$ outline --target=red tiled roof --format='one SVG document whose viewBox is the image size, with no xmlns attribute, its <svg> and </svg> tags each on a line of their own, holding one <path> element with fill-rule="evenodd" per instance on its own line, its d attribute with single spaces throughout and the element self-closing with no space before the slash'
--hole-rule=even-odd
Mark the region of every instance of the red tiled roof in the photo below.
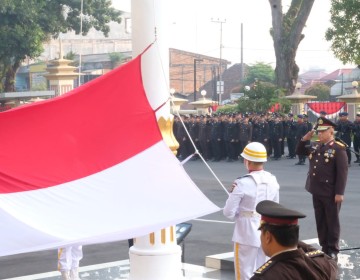
<svg viewBox="0 0 360 280">
<path fill-rule="evenodd" d="M 354 70 L 352 69 L 338 69 L 329 74 L 321 78 L 321 80 L 325 81 L 332 80 L 337 80 L 339 76 L 343 74 L 345 75 L 349 74 Z"/>
</svg>

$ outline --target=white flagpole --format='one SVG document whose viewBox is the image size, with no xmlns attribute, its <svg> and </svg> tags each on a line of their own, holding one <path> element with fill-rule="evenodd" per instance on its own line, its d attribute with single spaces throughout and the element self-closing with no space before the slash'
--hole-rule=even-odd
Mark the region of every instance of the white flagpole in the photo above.
<svg viewBox="0 0 360 280">
<path fill-rule="evenodd" d="M 132 0 L 132 35 L 133 57 L 138 55 L 156 39 L 155 45 L 150 48 L 142 57 L 142 72 L 144 86 L 150 103 L 154 109 L 158 107 L 169 99 L 169 46 L 167 42 L 167 29 L 169 26 L 167 19 L 167 11 L 166 6 L 172 1 L 166 0 Z M 134 245 L 130 249 L 130 280 L 148 280 L 155 279 L 159 280 L 178 279 L 183 279 L 181 272 L 181 247 L 177 245 L 175 226 L 170 227 L 141 237 L 135 237 Z M 171 119 L 169 102 L 157 112 L 157 119 Z"/>
</svg>

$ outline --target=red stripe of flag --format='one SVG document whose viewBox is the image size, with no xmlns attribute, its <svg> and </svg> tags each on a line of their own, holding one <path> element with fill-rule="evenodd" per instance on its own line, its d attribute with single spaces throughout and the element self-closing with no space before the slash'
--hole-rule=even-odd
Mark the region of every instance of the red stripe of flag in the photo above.
<svg viewBox="0 0 360 280">
<path fill-rule="evenodd" d="M 141 69 L 141 55 L 119 68 L 60 97 L 7 111 L 0 113 L 0 193 L 6 193 L 26 191 L 49 187 L 84 177 L 108 168 L 128 159 L 156 143 L 162 139 L 156 120 L 155 114 L 147 100 L 142 84 Z M 136 101 L 136 111 L 134 108 Z"/>
</svg>

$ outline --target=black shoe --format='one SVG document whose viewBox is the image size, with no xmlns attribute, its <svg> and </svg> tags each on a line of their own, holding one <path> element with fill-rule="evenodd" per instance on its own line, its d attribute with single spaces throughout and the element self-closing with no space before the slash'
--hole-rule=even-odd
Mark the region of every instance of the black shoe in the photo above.
<svg viewBox="0 0 360 280">
<path fill-rule="evenodd" d="M 295 163 L 295 165 L 303 165 L 303 163 L 299 161 L 300 162 Z"/>
<path fill-rule="evenodd" d="M 355 163 L 360 163 L 360 159 L 358 159 L 353 162 Z"/>
</svg>

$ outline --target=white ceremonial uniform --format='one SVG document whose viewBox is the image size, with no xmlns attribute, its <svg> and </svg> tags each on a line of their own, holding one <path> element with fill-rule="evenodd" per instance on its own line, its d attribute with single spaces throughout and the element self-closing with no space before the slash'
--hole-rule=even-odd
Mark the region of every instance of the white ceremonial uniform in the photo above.
<svg viewBox="0 0 360 280">
<path fill-rule="evenodd" d="M 237 179 L 233 182 L 236 186 L 230 194 L 223 210 L 224 216 L 236 222 L 232 239 L 234 243 L 234 260 L 236 279 L 246 280 L 252 278 L 254 271 L 266 261 L 266 257 L 261 248 L 260 233 L 258 229 L 260 225 L 260 220 L 261 216 L 255 211 L 257 205 L 260 201 L 269 200 L 279 202 L 279 191 L 280 187 L 275 176 L 265 170 L 255 171 Z"/>
<path fill-rule="evenodd" d="M 79 263 L 80 261 L 83 257 L 82 246 L 80 245 L 73 245 L 75 246 L 71 246 L 58 249 L 58 270 L 62 272 L 65 271 L 71 271 L 72 269 L 76 269 L 79 267 Z"/>
</svg>

